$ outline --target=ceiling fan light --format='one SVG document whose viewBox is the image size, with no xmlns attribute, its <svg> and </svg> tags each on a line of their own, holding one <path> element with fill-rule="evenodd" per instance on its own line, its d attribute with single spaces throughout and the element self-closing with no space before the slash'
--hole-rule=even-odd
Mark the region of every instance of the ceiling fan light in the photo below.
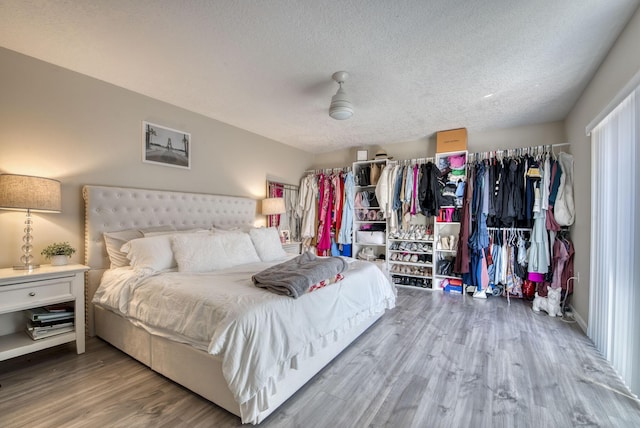
<svg viewBox="0 0 640 428">
<path fill-rule="evenodd" d="M 332 98 L 329 110 L 329 114 L 333 119 L 340 120 L 345 120 L 350 118 L 353 114 L 353 104 L 349 101 L 346 93 L 341 85 L 337 92 Z"/>
</svg>

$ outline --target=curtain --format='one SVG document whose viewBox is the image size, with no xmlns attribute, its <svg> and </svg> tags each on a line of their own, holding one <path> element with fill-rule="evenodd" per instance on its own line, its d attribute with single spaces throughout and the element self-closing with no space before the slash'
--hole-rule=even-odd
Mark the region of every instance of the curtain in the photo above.
<svg viewBox="0 0 640 428">
<path fill-rule="evenodd" d="M 591 262 L 590 307 L 587 333 L 597 348 L 611 364 L 634 394 L 640 395 L 640 307 L 640 109 L 640 85 L 594 128 L 591 134 L 592 154 Z"/>
</svg>

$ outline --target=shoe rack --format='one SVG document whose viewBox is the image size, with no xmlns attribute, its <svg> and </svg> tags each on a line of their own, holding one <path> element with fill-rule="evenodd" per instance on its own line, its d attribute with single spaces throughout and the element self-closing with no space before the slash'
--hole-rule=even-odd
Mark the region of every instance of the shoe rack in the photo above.
<svg viewBox="0 0 640 428">
<path fill-rule="evenodd" d="M 387 260 L 388 269 L 394 283 L 400 286 L 410 286 L 431 289 L 433 272 L 433 224 L 411 224 L 408 229 L 401 229 L 388 235 Z"/>
</svg>

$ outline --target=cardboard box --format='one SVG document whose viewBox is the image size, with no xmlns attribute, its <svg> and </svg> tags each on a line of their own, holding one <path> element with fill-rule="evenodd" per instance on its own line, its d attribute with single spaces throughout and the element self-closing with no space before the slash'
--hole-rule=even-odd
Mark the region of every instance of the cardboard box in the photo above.
<svg viewBox="0 0 640 428">
<path fill-rule="evenodd" d="M 436 152 L 439 153 L 462 151 L 467 150 L 467 132 L 466 128 L 458 128 L 460 129 L 455 129 L 437 132 L 437 143 Z"/>
</svg>

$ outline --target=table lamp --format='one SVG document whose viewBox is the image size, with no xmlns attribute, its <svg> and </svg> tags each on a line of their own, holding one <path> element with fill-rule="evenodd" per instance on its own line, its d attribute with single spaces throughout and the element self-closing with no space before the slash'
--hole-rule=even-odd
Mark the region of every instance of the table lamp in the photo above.
<svg viewBox="0 0 640 428">
<path fill-rule="evenodd" d="M 267 226 L 269 227 L 273 225 L 272 218 L 271 216 L 285 213 L 286 211 L 285 203 L 283 198 L 275 197 L 263 199 L 262 204 L 262 214 L 267 216 Z"/>
<path fill-rule="evenodd" d="M 13 210 L 26 210 L 26 215 L 22 250 L 23 254 L 20 259 L 21 264 L 12 266 L 17 270 L 32 270 L 40 266 L 33 263 L 32 248 L 32 224 L 31 212 L 57 213 L 61 212 L 61 186 L 60 181 L 46 178 L 32 176 L 9 174 L 0 174 L 0 209 Z"/>
</svg>

